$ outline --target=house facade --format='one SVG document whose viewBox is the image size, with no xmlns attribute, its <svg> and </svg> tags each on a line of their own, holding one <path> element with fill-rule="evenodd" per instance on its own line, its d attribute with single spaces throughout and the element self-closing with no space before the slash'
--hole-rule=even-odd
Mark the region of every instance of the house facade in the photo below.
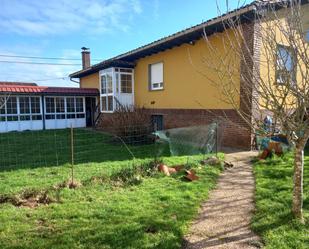
<svg viewBox="0 0 309 249">
<path fill-rule="evenodd" d="M 36 130 L 53 129 L 61 129 L 73 127 L 76 128 L 91 126 L 93 125 L 94 116 L 90 115 L 95 107 L 95 102 L 99 93 L 98 89 L 58 87 L 48 87 L 38 86 L 32 83 L 0 82 L 0 133 L 14 131 Z"/>
<path fill-rule="evenodd" d="M 239 83 L 239 90 L 236 96 L 237 108 L 246 109 L 247 115 L 253 115 L 255 108 L 249 97 L 242 93 L 242 84 L 255 84 L 254 78 L 240 77 L 244 75 L 252 75 L 252 72 L 248 72 L 248 61 L 246 57 L 254 59 L 251 63 L 260 62 L 260 55 L 259 30 L 254 18 L 257 10 L 257 6 L 261 1 L 254 1 L 253 3 L 219 17 L 207 21 L 195 26 L 115 57 L 94 65 L 90 65 L 90 50 L 82 51 L 83 69 L 70 75 L 71 78 L 79 79 L 81 88 L 95 88 L 99 90 L 100 96 L 97 101 L 101 114 L 99 123 L 104 129 L 104 123 L 120 105 L 144 107 L 149 111 L 149 115 L 154 117 L 158 120 L 162 129 L 207 124 L 220 120 L 224 123 L 223 145 L 250 149 L 252 142 L 252 130 L 239 115 L 235 108 L 222 98 L 221 90 L 211 82 L 210 78 L 217 80 L 219 76 L 204 63 L 210 55 L 209 44 L 217 48 L 218 53 L 222 52 L 222 57 L 224 56 L 225 46 L 224 39 L 235 39 L 235 43 L 239 42 L 237 37 L 233 37 L 224 26 L 224 21 L 234 18 L 239 18 L 246 42 L 246 48 L 243 58 L 231 49 L 228 56 L 238 74 L 233 75 L 234 81 Z M 207 46 L 204 39 L 205 33 L 210 40 Z"/>
</svg>

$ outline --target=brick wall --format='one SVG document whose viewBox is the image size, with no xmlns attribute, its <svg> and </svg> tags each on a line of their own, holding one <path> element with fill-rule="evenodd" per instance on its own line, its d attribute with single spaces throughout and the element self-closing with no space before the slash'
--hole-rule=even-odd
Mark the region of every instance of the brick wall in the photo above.
<svg viewBox="0 0 309 249">
<path fill-rule="evenodd" d="M 151 115 L 163 115 L 163 119 L 164 129 L 201 125 L 207 125 L 217 121 L 219 124 L 219 131 L 218 129 L 220 140 L 220 146 L 225 147 L 231 147 L 244 149 L 249 150 L 251 149 L 251 134 L 250 129 L 246 128 L 247 127 L 245 123 L 239 116 L 235 110 L 207 110 L 185 109 L 148 109 L 149 115 L 149 119 Z M 108 119 L 114 114 L 107 113 L 105 114 L 103 113 L 97 127 L 108 131 L 112 128 L 105 125 L 109 124 Z"/>
<path fill-rule="evenodd" d="M 150 114 L 163 115 L 164 129 L 180 127 L 192 126 L 197 125 L 207 125 L 215 122 L 219 122 L 219 134 L 222 139 L 221 144 L 224 147 L 231 147 L 247 149 L 249 150 L 251 147 L 251 136 L 250 129 L 246 129 L 246 125 L 244 122 L 239 116 L 235 110 L 213 110 L 179 109 L 154 109 L 150 110 Z"/>
</svg>

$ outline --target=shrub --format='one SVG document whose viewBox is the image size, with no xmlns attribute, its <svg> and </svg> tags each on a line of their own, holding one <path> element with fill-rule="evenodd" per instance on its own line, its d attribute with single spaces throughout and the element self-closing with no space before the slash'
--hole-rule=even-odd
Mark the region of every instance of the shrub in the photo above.
<svg viewBox="0 0 309 249">
<path fill-rule="evenodd" d="M 152 134 L 153 130 L 153 126 L 151 120 L 149 112 L 145 108 L 126 106 L 119 106 L 114 113 L 110 117 L 107 122 L 111 133 L 112 133 L 126 143 L 135 145 L 140 144 L 146 144 L 154 142 L 154 137 Z"/>
</svg>

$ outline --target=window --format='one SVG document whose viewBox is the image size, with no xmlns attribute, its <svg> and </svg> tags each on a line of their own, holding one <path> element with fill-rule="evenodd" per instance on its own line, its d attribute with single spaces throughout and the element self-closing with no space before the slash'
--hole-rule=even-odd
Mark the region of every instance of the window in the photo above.
<svg viewBox="0 0 309 249">
<path fill-rule="evenodd" d="M 134 70 L 130 68 L 125 68 L 111 67 L 113 68 L 105 69 L 100 72 L 100 100 L 101 112 L 113 112 L 119 104 L 125 105 L 129 105 L 133 104 L 133 91 L 134 85 L 133 87 L 134 79 L 133 72 Z"/>
<path fill-rule="evenodd" d="M 109 111 L 113 111 L 113 96 L 108 96 L 107 101 L 108 99 L 108 106 L 107 110 Z"/>
<path fill-rule="evenodd" d="M 5 109 L 6 103 L 5 105 L 6 101 L 6 97 L 4 96 L 0 96 L 0 121 L 6 121 L 6 113 Z"/>
<path fill-rule="evenodd" d="M 107 98 L 106 97 L 102 97 L 102 111 L 107 111 Z"/>
<path fill-rule="evenodd" d="M 8 98 L 6 103 L 7 109 L 7 114 L 17 114 L 17 98 L 15 97 L 12 97 Z"/>
<path fill-rule="evenodd" d="M 46 104 L 46 119 L 70 119 L 81 118 L 85 118 L 84 107 L 84 98 L 82 97 L 47 97 L 45 98 Z"/>
<path fill-rule="evenodd" d="M 6 97 L 2 96 L 0 96 L 0 114 L 5 114 L 5 109 Z"/>
<path fill-rule="evenodd" d="M 308 43 L 309 41 L 309 30 L 308 30 L 305 35 L 305 38 Z"/>
<path fill-rule="evenodd" d="M 32 113 L 31 119 L 34 120 L 40 120 L 42 119 L 41 110 L 41 104 L 40 97 L 30 97 L 30 101 L 31 115 Z"/>
<path fill-rule="evenodd" d="M 113 89 L 112 76 L 109 74 L 105 74 L 101 76 L 101 92 L 102 94 L 113 93 Z"/>
<path fill-rule="evenodd" d="M 30 114 L 30 102 L 29 97 L 19 97 L 19 108 L 20 114 Z M 20 118 L 20 120 L 30 120 L 30 115 L 21 115 Z"/>
<path fill-rule="evenodd" d="M 102 106 L 102 111 L 106 111 L 111 112 L 115 109 L 113 109 L 114 104 L 113 103 L 113 98 L 115 97 L 111 96 L 103 96 L 102 98 L 101 96 Z"/>
<path fill-rule="evenodd" d="M 47 96 L 45 100 L 46 104 L 46 113 L 54 113 L 55 111 L 55 105 L 54 98 L 48 97 Z"/>
<path fill-rule="evenodd" d="M 149 65 L 149 80 L 150 90 L 159 90 L 163 89 L 163 63 L 161 62 L 159 63 Z"/>
<path fill-rule="evenodd" d="M 69 119 L 74 119 L 75 117 L 75 98 L 73 97 L 68 97 L 70 98 L 66 98 L 66 102 L 67 114 L 68 112 L 67 117 Z"/>
<path fill-rule="evenodd" d="M 19 103 L 20 113 L 23 114 L 30 114 L 30 104 L 29 97 L 19 97 Z"/>
<path fill-rule="evenodd" d="M 66 99 L 67 111 L 69 113 L 75 112 L 75 98 L 69 97 L 71 98 L 68 98 Z"/>
<path fill-rule="evenodd" d="M 59 113 L 64 113 L 65 111 L 64 98 L 62 97 L 57 97 L 56 100 L 56 112 Z"/>
<path fill-rule="evenodd" d="M 276 73 L 276 82 L 279 84 L 293 84 L 296 79 L 295 60 L 294 50 L 289 47 L 281 45 L 277 45 L 277 52 Z"/>
<path fill-rule="evenodd" d="M 116 93 L 119 93 L 120 92 L 119 87 L 119 73 L 116 73 L 115 78 L 116 76 Z M 118 71 L 117 68 L 116 71 Z"/>
<path fill-rule="evenodd" d="M 84 112 L 84 107 L 83 98 L 76 98 L 76 112 L 80 113 L 83 112 Z"/>
<path fill-rule="evenodd" d="M 120 72 L 132 73 L 134 71 L 132 69 L 122 68 L 120 68 Z"/>
<path fill-rule="evenodd" d="M 41 112 L 40 101 L 40 97 L 31 97 L 31 113 L 34 114 L 40 114 Z"/>
<path fill-rule="evenodd" d="M 20 120 L 21 121 L 40 120 L 42 119 L 41 110 L 41 106 L 40 97 L 22 96 L 18 96 L 16 97 L 11 97 L 7 98 L 3 97 L 4 100 L 2 105 L 0 108 L 0 121 L 16 121 Z"/>
<path fill-rule="evenodd" d="M 120 74 L 121 78 L 120 76 L 120 85 L 121 93 L 132 93 L 132 74 Z"/>
</svg>

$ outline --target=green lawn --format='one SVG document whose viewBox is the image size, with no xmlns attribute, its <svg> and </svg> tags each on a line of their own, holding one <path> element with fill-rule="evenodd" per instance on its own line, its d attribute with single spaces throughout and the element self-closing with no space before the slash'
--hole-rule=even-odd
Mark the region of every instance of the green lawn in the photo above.
<svg viewBox="0 0 309 249">
<path fill-rule="evenodd" d="M 136 158 L 134 162 L 135 167 L 143 164 L 143 170 L 133 170 L 131 153 L 121 144 L 105 134 L 81 130 L 77 130 L 75 136 L 75 177 L 83 185 L 76 189 L 55 188 L 56 185 L 68 180 L 70 173 L 70 142 L 68 130 L 59 131 L 32 132 L 1 134 L 0 198 L 20 195 L 26 191 L 40 191 L 45 190 L 54 202 L 34 208 L 17 207 L 9 203 L 0 203 L 0 248 L 107 248 L 180 248 L 183 235 L 186 231 L 188 224 L 196 216 L 200 203 L 206 199 L 220 172 L 219 168 L 198 165 L 199 156 L 187 157 L 168 157 L 168 149 L 164 146 L 150 145 L 128 146 Z M 188 164 L 194 168 L 200 177 L 200 181 L 192 182 L 183 181 L 182 174 L 169 177 L 157 173 L 153 173 L 146 170 L 150 162 L 158 155 L 167 165 Z M 128 179 L 134 180 L 127 182 L 120 179 Z"/>
<path fill-rule="evenodd" d="M 267 249 L 276 249 L 293 248 L 298 249 L 305 248 L 309 248 L 309 151 L 307 151 L 305 158 L 304 183 L 304 215 L 306 222 L 304 225 L 294 220 L 291 213 L 292 194 L 293 184 L 292 186 L 293 176 L 293 157 L 291 153 L 282 158 L 277 158 L 256 163 L 254 169 L 256 180 L 256 212 L 253 221 L 252 227 L 263 239 Z"/>
</svg>

